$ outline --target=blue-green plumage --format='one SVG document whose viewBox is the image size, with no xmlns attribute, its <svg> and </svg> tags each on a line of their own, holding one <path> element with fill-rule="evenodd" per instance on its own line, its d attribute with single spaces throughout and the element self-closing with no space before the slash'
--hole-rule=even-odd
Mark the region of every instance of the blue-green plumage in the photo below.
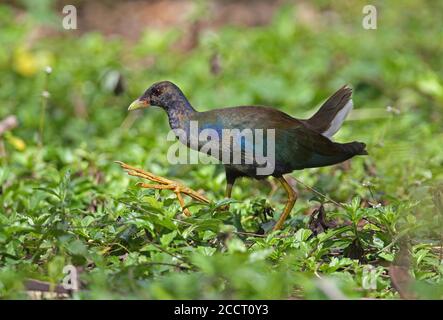
<svg viewBox="0 0 443 320">
<path fill-rule="evenodd" d="M 327 124 L 323 123 L 321 117 L 309 120 L 302 120 L 296 119 L 274 108 L 258 106 L 243 106 L 218 109 L 198 113 L 191 105 L 179 88 L 170 82 L 166 81 L 152 85 L 139 100 L 149 100 L 149 104 L 160 106 L 167 112 L 171 129 L 184 129 L 188 134 L 188 140 L 191 121 L 196 121 L 199 131 L 210 129 L 215 130 L 221 138 L 224 129 L 239 129 L 239 134 L 233 137 L 241 147 L 241 151 L 245 152 L 248 147 L 253 149 L 255 156 L 257 147 L 267 155 L 266 134 L 262 144 L 258 144 L 253 138 L 240 135 L 244 129 L 262 129 L 265 135 L 267 130 L 271 129 L 275 130 L 275 171 L 270 175 L 279 176 L 292 171 L 307 168 L 327 166 L 341 162 L 359 154 L 366 154 L 365 145 L 359 142 L 354 142 L 345 144 L 335 143 L 317 131 L 323 129 L 327 129 Z M 332 109 L 332 115 L 337 115 L 341 110 L 334 112 L 339 103 L 346 104 L 350 97 L 350 89 L 343 87 L 325 103 L 322 109 Z M 254 158 L 254 164 L 226 164 L 231 171 L 238 171 L 236 176 L 249 176 L 257 178 L 264 178 L 256 174 L 256 162 Z M 333 121 L 333 116 L 323 121 Z M 205 143 L 200 141 L 199 148 Z M 320 110 L 316 115 L 321 114 Z"/>
<path fill-rule="evenodd" d="M 282 179 L 283 174 L 306 168 L 327 166 L 342 162 L 354 156 L 367 154 L 364 143 L 354 142 L 344 144 L 333 142 L 330 138 L 337 132 L 348 113 L 352 108 L 351 89 L 345 86 L 339 90 L 326 101 L 314 116 L 306 120 L 297 119 L 274 108 L 258 106 L 243 106 L 218 109 L 203 112 L 199 112 L 194 109 L 179 88 L 171 82 L 165 81 L 152 85 L 129 109 L 152 105 L 161 107 L 167 112 L 171 128 L 184 130 L 188 135 L 187 145 L 193 147 L 189 142 L 189 134 L 191 130 L 191 122 L 196 121 L 199 130 L 212 129 L 222 138 L 224 129 L 239 129 L 232 137 L 241 147 L 240 153 L 243 161 L 239 164 L 224 163 L 228 184 L 227 194 L 229 197 L 232 185 L 237 177 L 246 176 L 260 179 L 270 175 Z M 256 170 L 260 162 L 255 157 L 257 149 L 267 155 L 271 147 L 267 145 L 266 133 L 269 129 L 275 131 L 275 169 L 272 173 L 265 175 L 258 175 Z M 244 129 L 254 131 L 262 128 L 266 138 L 260 142 L 252 136 L 246 136 L 241 133 Z M 280 180 L 287 191 L 291 201 L 296 202 L 291 197 L 292 191 L 288 188 L 284 180 Z M 253 148 L 253 159 L 247 158 L 247 151 Z M 220 142 L 219 155 L 225 150 Z M 200 141 L 196 148 L 200 149 L 205 143 Z M 291 210 L 293 203 L 284 210 Z M 278 228 L 283 223 L 280 218 Z M 253 163 L 245 163 L 246 159 Z"/>
</svg>

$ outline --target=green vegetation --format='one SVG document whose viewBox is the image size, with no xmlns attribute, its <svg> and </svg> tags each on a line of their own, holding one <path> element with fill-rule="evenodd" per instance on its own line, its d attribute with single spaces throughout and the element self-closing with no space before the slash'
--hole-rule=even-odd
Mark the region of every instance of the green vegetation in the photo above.
<svg viewBox="0 0 443 320">
<path fill-rule="evenodd" d="M 185 32 L 172 26 L 170 30 L 147 30 L 137 44 L 91 32 L 80 35 L 67 30 L 50 37 L 36 37 L 35 30 L 48 18 L 52 23 L 58 20 L 41 8 L 18 18 L 10 6 L 0 5 L 0 120 L 11 114 L 17 116 L 20 126 L 0 136 L 6 150 L 0 161 L 0 298 L 26 298 L 24 279 L 37 279 L 59 285 L 64 277 L 63 266 L 72 264 L 78 267 L 82 288 L 73 298 L 217 299 L 222 298 L 260 299 L 293 298 L 319 299 L 336 298 L 325 286 L 346 297 L 399 298 L 399 294 L 431 299 L 443 299 L 442 235 L 443 231 L 443 43 L 442 2 L 409 1 L 377 2 L 379 13 L 378 30 L 366 30 L 361 27 L 363 3 L 327 5 L 317 0 L 315 7 L 320 20 L 308 23 L 296 18 L 298 7 L 286 6 L 279 9 L 270 25 L 254 28 L 225 26 L 217 31 L 201 31 L 197 47 L 184 53 L 175 45 Z M 324 99 L 345 83 L 353 85 L 355 109 L 335 139 L 339 141 L 366 141 L 370 156 L 353 158 L 349 164 L 294 172 L 292 176 L 344 206 L 339 206 L 297 183 L 299 198 L 283 231 L 263 236 L 256 234 L 264 220 L 279 216 L 286 196 L 281 189 L 269 197 L 270 183 L 242 179 L 234 189 L 230 212 L 223 211 L 224 168 L 212 165 L 171 165 L 166 161 L 168 124 L 165 113 L 155 107 L 139 114 L 126 112 L 128 104 L 153 82 L 166 79 L 177 83 L 200 111 L 225 105 L 260 104 L 276 106 L 298 118 L 311 114 Z M 137 179 L 126 175 L 115 162 L 116 159 L 184 183 L 215 201 L 213 205 L 191 204 L 192 217 L 183 217 L 174 195 L 168 191 L 142 190 L 135 186 Z M 310 222 L 308 211 L 324 202 L 327 220 L 338 225 L 313 235 L 319 221 Z M 111 86 L 117 71 L 123 75 L 127 89 L 118 96 Z M 220 73 L 210 72 L 214 54 L 220 55 Z M 395 282 L 396 278 L 411 276 L 409 288 Z M 43 71 L 48 64 L 53 73 Z M 324 13 L 333 9 L 334 16 Z"/>
</svg>

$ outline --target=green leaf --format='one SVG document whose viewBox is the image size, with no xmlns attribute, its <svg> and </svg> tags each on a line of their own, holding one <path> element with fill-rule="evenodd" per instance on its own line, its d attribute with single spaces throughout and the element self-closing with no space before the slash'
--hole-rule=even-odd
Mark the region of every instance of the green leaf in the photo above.
<svg viewBox="0 0 443 320">
<path fill-rule="evenodd" d="M 160 239 L 161 244 L 166 247 L 170 244 L 177 235 L 177 231 L 175 230 L 171 232 L 166 234 L 162 235 Z"/>
</svg>

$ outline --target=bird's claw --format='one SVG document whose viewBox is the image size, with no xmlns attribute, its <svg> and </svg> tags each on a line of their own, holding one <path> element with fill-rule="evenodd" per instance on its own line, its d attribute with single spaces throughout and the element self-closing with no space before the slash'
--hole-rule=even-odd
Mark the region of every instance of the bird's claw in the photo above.
<svg viewBox="0 0 443 320">
<path fill-rule="evenodd" d="M 210 203 L 210 200 L 194 190 L 185 186 L 178 182 L 163 177 L 157 176 L 150 172 L 139 169 L 119 161 L 114 161 L 118 164 L 126 171 L 128 175 L 134 176 L 151 181 L 155 182 L 157 184 L 151 184 L 140 182 L 136 185 L 142 188 L 161 190 L 169 190 L 173 191 L 176 195 L 183 212 L 187 216 L 191 215 L 190 211 L 185 207 L 185 203 L 182 194 L 184 194 L 200 202 L 206 203 Z"/>
</svg>

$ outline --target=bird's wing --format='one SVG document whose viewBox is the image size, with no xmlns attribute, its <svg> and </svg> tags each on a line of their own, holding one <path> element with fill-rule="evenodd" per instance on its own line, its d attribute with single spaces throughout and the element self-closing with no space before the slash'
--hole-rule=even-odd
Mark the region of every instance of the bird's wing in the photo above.
<svg viewBox="0 0 443 320">
<path fill-rule="evenodd" d="M 284 163 L 288 166 L 295 167 L 304 166 L 315 153 L 321 156 L 329 156 L 334 155 L 337 151 L 334 142 L 317 132 L 304 125 L 296 126 L 296 127 L 281 129 L 277 131 L 276 139 L 275 143 L 276 147 L 276 156 L 279 163 Z"/>
<path fill-rule="evenodd" d="M 299 126 L 289 129 L 285 129 L 281 132 L 276 145 L 282 146 L 276 150 L 277 158 L 277 162 L 284 163 L 288 167 L 292 169 L 299 169 L 326 166 L 341 162 L 357 154 L 367 154 L 364 143 L 356 142 L 344 143 L 344 144 L 333 142 L 328 138 L 306 126 Z"/>
<path fill-rule="evenodd" d="M 242 163 L 252 164 L 256 162 L 255 155 L 255 151 L 267 150 L 267 136 L 269 128 L 277 131 L 283 128 L 290 128 L 299 125 L 303 125 L 300 121 L 276 109 L 267 107 L 255 106 L 245 106 L 220 109 L 199 113 L 193 120 L 198 121 L 200 129 L 211 129 L 217 132 L 218 136 L 220 137 L 219 148 L 221 155 L 227 155 L 229 154 L 237 159 L 241 159 Z M 231 135 L 225 135 L 227 129 Z"/>
</svg>

